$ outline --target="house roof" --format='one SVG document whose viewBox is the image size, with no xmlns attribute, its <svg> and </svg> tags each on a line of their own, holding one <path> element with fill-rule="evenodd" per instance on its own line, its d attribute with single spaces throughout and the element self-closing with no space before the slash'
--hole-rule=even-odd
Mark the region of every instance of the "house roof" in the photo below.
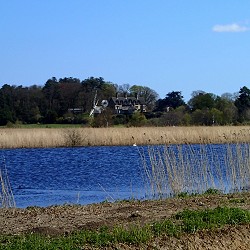
<svg viewBox="0 0 250 250">
<path fill-rule="evenodd" d="M 131 103 L 136 104 L 140 104 L 145 105 L 145 101 L 144 98 L 140 97 L 139 98 L 133 97 L 112 97 L 111 100 L 115 103 L 119 102 L 117 103 L 121 104 L 121 103 L 125 104 L 127 102 L 129 104 Z"/>
</svg>

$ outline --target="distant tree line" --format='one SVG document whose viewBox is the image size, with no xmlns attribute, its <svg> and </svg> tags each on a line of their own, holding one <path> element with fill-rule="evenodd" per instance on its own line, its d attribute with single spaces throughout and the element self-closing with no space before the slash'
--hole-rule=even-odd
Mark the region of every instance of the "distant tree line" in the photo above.
<svg viewBox="0 0 250 250">
<path fill-rule="evenodd" d="M 123 124 L 129 126 L 159 126 L 202 125 L 225 125 L 250 124 L 250 90 L 245 86 L 240 88 L 239 92 L 234 94 L 226 93 L 220 96 L 200 90 L 193 92 L 190 100 L 186 103 L 180 91 L 172 91 L 166 94 L 165 98 L 161 99 L 155 91 L 146 86 L 136 85 L 131 86 L 128 84 L 118 85 L 111 82 L 104 81 L 102 77 L 97 78 L 91 77 L 81 81 L 80 79 L 70 77 L 57 79 L 53 77 L 42 86 L 35 85 L 28 87 L 4 84 L 0 90 L 0 125 L 15 124 L 27 124 L 42 123 L 46 124 L 57 123 L 76 123 L 94 126 L 102 126 Z M 107 109 L 101 114 L 91 119 L 89 116 L 90 111 L 93 107 L 95 95 L 99 101 L 111 98 L 117 94 L 122 95 L 133 96 L 138 95 L 144 98 L 147 106 L 147 113 L 135 113 L 131 115 L 115 115 L 112 111 Z"/>
</svg>

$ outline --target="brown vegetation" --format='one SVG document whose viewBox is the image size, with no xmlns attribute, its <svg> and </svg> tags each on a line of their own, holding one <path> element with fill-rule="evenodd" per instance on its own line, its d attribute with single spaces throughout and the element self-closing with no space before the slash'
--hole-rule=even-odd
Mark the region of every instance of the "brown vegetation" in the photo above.
<svg viewBox="0 0 250 250">
<path fill-rule="evenodd" d="M 166 144 L 203 143 L 219 143 L 242 142 L 250 142 L 250 126 L 224 126 L 204 127 L 200 127 L 141 127 L 119 128 L 109 127 L 111 128 L 55 128 L 46 128 L 24 129 L 17 128 L 13 129 L 5 128 L 0 129 L 0 148 L 9 148 L 54 147 L 77 146 L 98 146 L 105 145 L 109 146 L 116 145 L 131 145 L 135 144 L 140 145 Z"/>
<path fill-rule="evenodd" d="M 14 207 L 16 206 L 15 201 L 11 188 L 5 163 L 4 161 L 3 164 L 0 165 L 0 208 L 7 208 Z"/>
<path fill-rule="evenodd" d="M 235 207 L 250 210 L 250 195 L 248 192 L 239 194 L 198 196 L 183 198 L 177 198 L 158 201 L 137 201 L 109 203 L 95 204 L 84 206 L 74 205 L 76 206 L 56 206 L 44 208 L 32 207 L 25 209 L 0 209 L 0 230 L 2 234 L 15 235 L 31 232 L 50 236 L 67 235 L 74 231 L 83 230 L 94 230 L 106 226 L 110 228 L 117 226 L 123 226 L 127 228 L 133 225 L 143 225 L 165 220 L 176 214 L 184 209 L 201 210 L 208 208 L 212 209 L 220 206 Z M 210 230 L 204 230 L 193 234 L 183 235 L 179 238 L 168 236 L 164 236 L 154 239 L 148 243 L 137 246 L 126 244 L 122 244 L 114 248 L 100 248 L 103 249 L 248 249 L 250 242 L 249 234 L 250 230 L 249 225 L 239 225 Z M 92 246 L 88 248 L 87 245 L 85 249 L 99 249 Z"/>
<path fill-rule="evenodd" d="M 172 146 L 164 145 L 156 146 L 138 147 L 143 165 L 145 181 L 149 185 L 144 185 L 150 197 L 155 197 L 162 198 L 168 196 L 173 196 L 197 193 L 212 192 L 220 192 L 227 193 L 236 192 L 244 190 L 249 190 L 250 170 L 249 166 L 250 152 L 250 147 L 249 143 L 235 143 L 231 144 L 227 143 L 222 146 L 213 145 L 212 148 L 205 144 L 185 144 Z"/>
</svg>

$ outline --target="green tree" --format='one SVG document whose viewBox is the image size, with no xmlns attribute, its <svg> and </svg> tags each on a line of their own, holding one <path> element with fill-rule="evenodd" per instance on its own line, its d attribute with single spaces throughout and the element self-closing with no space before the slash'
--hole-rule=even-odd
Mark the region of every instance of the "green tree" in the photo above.
<svg viewBox="0 0 250 250">
<path fill-rule="evenodd" d="M 56 123 L 56 121 L 58 117 L 56 112 L 52 110 L 48 110 L 44 118 L 43 122 L 46 124 L 51 124 Z"/>
<path fill-rule="evenodd" d="M 137 127 L 145 125 L 145 124 L 147 120 L 144 114 L 140 112 L 136 112 L 134 113 L 133 113 L 129 121 L 129 125 L 132 126 Z"/>
<path fill-rule="evenodd" d="M 49 111 L 47 110 L 52 110 L 57 113 L 58 113 L 60 108 L 59 101 L 60 98 L 59 93 L 59 84 L 56 78 L 54 77 L 50 78 L 52 79 L 47 80 L 42 90 L 43 93 L 45 97 L 45 104 L 42 110 L 43 115 L 47 115 L 45 114 Z"/>
<path fill-rule="evenodd" d="M 183 96 L 181 95 L 181 91 L 171 91 L 173 92 L 169 92 L 166 96 L 164 100 L 165 101 L 165 105 L 170 107 L 174 109 L 176 109 L 178 107 L 185 105 L 185 103 L 183 99 Z"/>
<path fill-rule="evenodd" d="M 158 100 L 157 105 L 156 111 L 167 111 L 170 109 L 168 108 L 175 109 L 178 107 L 183 106 L 185 105 L 185 101 L 183 100 L 183 96 L 181 95 L 181 91 L 171 91 L 173 92 L 169 92 L 164 99 L 162 99 Z"/>
<path fill-rule="evenodd" d="M 14 122 L 16 121 L 15 117 L 14 117 L 12 112 L 10 111 L 8 107 L 6 108 L 0 108 L 0 125 L 3 126 L 7 124 L 9 122 L 15 123 Z"/>
<path fill-rule="evenodd" d="M 13 122 L 17 121 L 16 120 L 15 101 L 15 87 L 7 84 L 4 84 L 1 89 L 0 92 L 0 124 L 2 125 L 6 125 L 8 121 Z"/>
<path fill-rule="evenodd" d="M 250 119 L 249 113 L 250 107 L 250 89 L 249 89 L 245 86 L 241 88 L 240 87 L 239 95 L 237 99 L 235 101 L 235 105 L 238 109 L 239 116 L 239 120 L 240 122 L 249 121 Z"/>
<path fill-rule="evenodd" d="M 40 108 L 42 108 L 44 101 L 41 87 L 34 85 L 29 87 L 25 87 L 19 86 L 15 88 L 15 109 L 16 115 L 18 120 L 23 122 L 24 123 L 35 123 L 39 121 L 41 116 L 40 112 Z"/>
<path fill-rule="evenodd" d="M 232 124 L 236 123 L 238 115 L 238 112 L 237 107 L 236 107 L 232 98 L 232 95 L 225 95 L 223 94 L 222 96 L 217 98 L 216 101 L 215 108 L 222 112 L 222 118 L 221 125 Z"/>
<path fill-rule="evenodd" d="M 206 125 L 223 125 L 224 121 L 223 120 L 223 112 L 215 108 L 212 108 L 210 111 L 210 120 L 208 120 L 208 124 Z"/>
<path fill-rule="evenodd" d="M 81 82 L 82 86 L 82 90 L 80 95 L 82 100 L 83 108 L 86 112 L 90 112 L 90 111 L 93 107 L 93 102 L 95 98 L 96 92 L 97 94 L 97 100 L 99 100 L 101 99 L 99 95 L 100 95 L 102 89 L 105 82 L 103 78 L 101 77 L 97 78 L 91 77 L 86 79 Z"/>
<path fill-rule="evenodd" d="M 70 108 L 74 109 L 79 107 L 82 106 L 78 97 L 81 90 L 81 83 L 79 79 L 70 77 L 68 78 L 64 77 L 66 78 L 63 78 L 59 79 L 59 87 L 58 92 L 59 90 L 59 95 L 60 111 L 57 113 L 61 116 L 66 113 L 67 113 Z"/>
<path fill-rule="evenodd" d="M 180 106 L 175 109 L 171 109 L 170 111 L 163 114 L 160 118 L 160 124 L 164 125 L 165 126 L 174 126 L 189 125 L 191 119 L 187 113 L 186 112 L 186 107 L 184 106 Z"/>
<path fill-rule="evenodd" d="M 204 117 L 204 112 L 202 110 L 198 109 L 197 109 L 191 113 L 191 123 L 194 125 L 204 125 L 205 120 Z"/>
<path fill-rule="evenodd" d="M 116 88 L 115 84 L 114 84 L 110 82 L 106 82 L 102 85 L 101 89 L 101 93 L 100 91 L 98 98 L 101 100 L 108 100 L 112 97 L 116 95 Z"/>
<path fill-rule="evenodd" d="M 215 107 L 215 101 L 217 96 L 211 93 L 198 92 L 198 93 L 193 94 L 191 99 L 189 100 L 188 104 L 193 111 L 197 110 L 195 109 L 203 110 L 207 109 L 208 110 Z"/>
</svg>

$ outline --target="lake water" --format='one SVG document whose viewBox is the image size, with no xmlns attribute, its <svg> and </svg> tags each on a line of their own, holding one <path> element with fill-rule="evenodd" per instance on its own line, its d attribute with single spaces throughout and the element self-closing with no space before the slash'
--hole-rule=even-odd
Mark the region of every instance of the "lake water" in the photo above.
<svg viewBox="0 0 250 250">
<path fill-rule="evenodd" d="M 160 190 L 170 194 L 176 188 L 181 188 L 181 191 L 191 192 L 196 189 L 203 189 L 203 191 L 211 185 L 220 188 L 222 179 L 224 191 L 228 191 L 243 184 L 247 186 L 250 182 L 249 169 L 249 144 L 241 149 L 230 146 L 230 151 L 227 145 L 211 145 L 201 146 L 197 145 L 176 147 L 172 146 L 166 147 L 158 146 L 152 147 L 114 146 L 67 148 L 25 149 L 6 149 L 0 150 L 0 159 L 4 159 L 17 207 L 58 205 L 63 204 L 86 204 L 123 199 L 144 199 L 148 194 L 145 182 L 145 163 L 149 169 L 153 165 L 161 166 L 164 160 L 174 157 L 170 164 L 165 166 L 164 175 L 161 169 L 150 177 L 157 184 L 148 188 Z M 165 152 L 163 158 L 159 157 L 159 152 Z M 145 155 L 146 163 L 143 162 L 142 151 Z M 229 164 L 236 166 L 236 168 L 230 169 Z M 163 177 L 168 169 L 168 178 Z M 151 152 L 151 163 L 148 153 Z M 204 186 L 205 181 L 209 186 Z M 242 164 L 248 166 L 242 168 Z M 173 187 L 173 183 L 178 186 Z M 176 180 L 172 182 L 171 178 Z"/>
<path fill-rule="evenodd" d="M 119 199 L 140 198 L 143 194 L 141 193 L 143 185 L 140 164 L 140 157 L 137 148 L 132 146 L 122 147 L 107 147 L 102 147 L 57 148 L 41 149 L 13 149 L 0 151 L 0 157 L 5 159 L 12 190 L 14 194 L 17 207 L 38 206 L 47 206 L 56 204 L 75 203 L 86 204 L 100 202 L 107 200 L 111 201 Z"/>
</svg>

